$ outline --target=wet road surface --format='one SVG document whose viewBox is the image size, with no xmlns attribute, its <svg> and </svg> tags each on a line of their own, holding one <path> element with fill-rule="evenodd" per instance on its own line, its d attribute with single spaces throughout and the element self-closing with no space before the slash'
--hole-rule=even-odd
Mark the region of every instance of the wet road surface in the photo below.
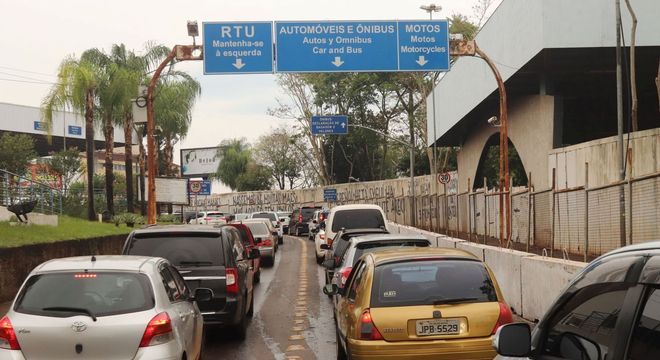
<svg viewBox="0 0 660 360">
<path fill-rule="evenodd" d="M 321 290 L 324 282 L 323 269 L 315 263 L 314 244 L 305 237 L 293 237 L 285 236 L 284 245 L 280 245 L 274 266 L 270 268 L 262 268 L 261 283 L 255 286 L 254 315 L 249 324 L 246 340 L 242 342 L 233 339 L 230 332 L 222 330 L 207 331 L 204 359 L 265 359 L 289 359 L 293 360 L 312 359 L 327 360 L 336 358 L 335 330 L 330 299 Z"/>
</svg>

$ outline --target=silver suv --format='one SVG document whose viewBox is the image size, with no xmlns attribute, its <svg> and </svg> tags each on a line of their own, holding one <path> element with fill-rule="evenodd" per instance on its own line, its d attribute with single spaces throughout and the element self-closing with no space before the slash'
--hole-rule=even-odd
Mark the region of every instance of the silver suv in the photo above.
<svg viewBox="0 0 660 360">
<path fill-rule="evenodd" d="M 164 259 L 132 256 L 90 256 L 51 260 L 36 267 L 28 276 L 7 315 L 0 320 L 0 359 L 13 359 L 17 360 L 54 358 L 63 359 L 130 359 L 137 358 L 200 359 L 203 345 L 203 320 L 195 300 L 208 301 L 212 295 L 209 289 L 198 288 L 192 296 L 178 271 Z"/>
</svg>

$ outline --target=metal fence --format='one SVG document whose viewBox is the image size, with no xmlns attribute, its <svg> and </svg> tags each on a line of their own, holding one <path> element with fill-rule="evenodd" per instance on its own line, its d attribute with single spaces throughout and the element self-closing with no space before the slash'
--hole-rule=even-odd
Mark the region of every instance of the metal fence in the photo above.
<svg viewBox="0 0 660 360">
<path fill-rule="evenodd" d="M 583 187 L 558 190 L 554 189 L 536 190 L 532 188 L 513 189 L 510 196 L 511 206 L 511 239 L 500 245 L 499 238 L 500 225 L 499 210 L 500 194 L 497 189 L 484 188 L 459 194 L 427 194 L 415 197 L 415 226 L 424 229 L 471 241 L 556 257 L 583 261 L 587 261 L 618 247 L 656 240 L 660 240 L 660 173 L 596 188 Z M 377 204 L 385 209 L 389 220 L 402 224 L 411 225 L 412 199 L 408 196 L 390 198 L 367 199 L 360 202 Z"/>
<path fill-rule="evenodd" d="M 53 188 L 46 184 L 38 182 L 23 176 L 2 170 L 0 170 L 0 206 L 6 207 L 23 202 L 36 200 L 38 202 L 32 211 L 45 214 L 62 214 L 62 193 L 57 189 Z"/>
</svg>

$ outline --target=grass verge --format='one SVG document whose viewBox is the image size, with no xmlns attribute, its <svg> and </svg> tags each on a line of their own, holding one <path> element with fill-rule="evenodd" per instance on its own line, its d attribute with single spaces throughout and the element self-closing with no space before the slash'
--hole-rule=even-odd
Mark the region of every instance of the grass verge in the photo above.
<svg viewBox="0 0 660 360">
<path fill-rule="evenodd" d="M 66 240 L 82 239 L 115 235 L 129 234 L 133 229 L 122 224 L 118 227 L 113 224 L 94 222 L 66 216 L 59 216 L 59 223 L 58 227 L 36 225 L 24 226 L 22 225 L 10 226 L 9 222 L 0 222 L 0 248 L 16 247 L 25 245 L 41 243 L 47 243 Z"/>
</svg>

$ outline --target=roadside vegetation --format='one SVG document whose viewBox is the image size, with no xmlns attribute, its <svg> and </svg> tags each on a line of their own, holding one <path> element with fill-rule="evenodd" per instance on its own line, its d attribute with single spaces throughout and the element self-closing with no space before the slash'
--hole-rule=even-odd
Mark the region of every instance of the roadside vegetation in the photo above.
<svg viewBox="0 0 660 360">
<path fill-rule="evenodd" d="M 66 216 L 60 216 L 58 227 L 35 225 L 12 225 L 8 222 L 0 222 L 0 248 L 16 247 L 33 244 L 44 243 L 50 243 L 58 241 L 84 239 L 114 235 L 122 235 L 130 233 L 133 229 L 124 225 L 116 226 L 111 223 L 102 223 L 89 221 Z"/>
</svg>

